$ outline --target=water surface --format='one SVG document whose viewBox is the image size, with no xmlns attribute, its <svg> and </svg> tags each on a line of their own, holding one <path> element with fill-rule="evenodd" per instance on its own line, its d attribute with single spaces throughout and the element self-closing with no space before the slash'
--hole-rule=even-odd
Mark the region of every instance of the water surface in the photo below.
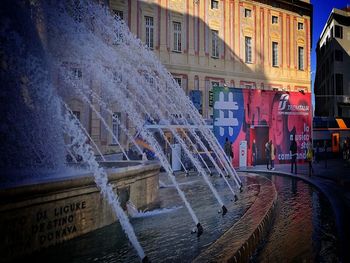
<svg viewBox="0 0 350 263">
<path fill-rule="evenodd" d="M 218 212 L 220 206 L 202 177 L 195 174 L 189 176 L 177 175 L 176 178 L 204 229 L 204 233 L 198 239 L 196 234 L 191 234 L 191 230 L 195 227 L 191 217 L 171 183 L 165 175 L 160 174 L 160 206 L 157 210 L 148 211 L 130 220 L 138 239 L 146 254 L 152 262 L 190 262 L 217 239 L 235 223 L 236 223 L 255 201 L 260 188 L 255 178 L 242 176 L 242 180 L 246 190 L 237 194 L 240 199 L 236 202 L 230 201 L 233 197 L 232 193 L 222 178 L 215 175 L 209 178 L 219 194 L 229 212 L 224 216 Z M 118 222 L 65 243 L 32 255 L 33 260 L 43 262 L 140 262 L 139 257 L 125 235 Z M 227 178 L 233 187 L 233 178 Z"/>
<path fill-rule="evenodd" d="M 335 262 L 339 262 L 337 246 L 336 227 L 333 213 L 330 205 L 327 199 L 318 191 L 315 188 L 301 180 L 288 177 L 272 175 L 264 175 L 274 182 L 278 195 L 278 199 L 274 223 L 268 235 L 254 257 L 250 262 Z"/>
</svg>

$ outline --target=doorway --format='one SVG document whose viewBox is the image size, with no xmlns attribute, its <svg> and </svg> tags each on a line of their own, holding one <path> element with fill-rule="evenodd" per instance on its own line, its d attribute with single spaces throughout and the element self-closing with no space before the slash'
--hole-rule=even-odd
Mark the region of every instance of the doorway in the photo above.
<svg viewBox="0 0 350 263">
<path fill-rule="evenodd" d="M 266 162 L 265 147 L 265 143 L 268 141 L 269 137 L 269 128 L 264 126 L 265 127 L 257 127 L 251 128 L 251 146 L 254 138 L 256 140 L 257 150 L 257 164 L 265 164 Z"/>
</svg>

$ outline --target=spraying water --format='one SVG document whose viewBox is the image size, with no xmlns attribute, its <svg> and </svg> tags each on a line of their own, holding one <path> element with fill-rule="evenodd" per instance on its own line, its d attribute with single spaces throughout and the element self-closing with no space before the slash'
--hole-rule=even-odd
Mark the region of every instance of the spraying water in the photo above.
<svg viewBox="0 0 350 263">
<path fill-rule="evenodd" d="M 89 76 L 94 76 L 94 80 L 99 82 L 106 96 L 113 99 L 118 102 L 121 109 L 130 116 L 130 121 L 140 130 L 143 137 L 156 151 L 157 156 L 168 173 L 190 213 L 196 226 L 199 222 L 197 218 L 182 192 L 175 181 L 171 167 L 166 158 L 160 146 L 151 133 L 142 129 L 145 117 L 141 112 L 137 111 L 132 99 L 139 94 L 134 92 L 131 97 L 121 91 L 128 89 L 127 87 L 140 87 L 149 84 L 143 74 L 139 74 L 144 70 L 144 65 L 148 59 L 141 65 L 139 60 L 136 64 L 131 63 L 131 59 L 123 56 L 133 50 L 140 50 L 140 42 L 123 27 L 124 31 L 118 30 L 118 32 L 126 32 L 122 36 L 118 35 L 117 37 L 124 39 L 117 47 L 111 48 L 110 40 L 115 36 L 115 32 L 107 32 L 116 25 L 116 20 L 109 16 L 110 20 L 101 22 L 96 20 L 91 21 L 91 17 L 101 17 L 105 18 L 106 14 L 98 14 L 96 9 L 88 8 L 83 5 L 84 10 L 80 16 L 82 28 L 75 29 L 76 24 L 73 18 L 62 19 L 62 14 L 59 14 L 60 19 L 52 19 L 53 24 L 49 24 L 51 34 L 55 39 L 55 46 L 51 52 L 55 67 L 62 68 L 63 61 L 72 59 L 71 52 L 80 57 L 79 64 Z M 89 91 L 89 86 L 83 82 L 73 86 L 80 93 L 85 93 Z M 89 44 L 81 44 L 93 42 L 94 46 L 99 46 L 99 52 L 89 52 Z M 212 186 L 206 177 L 204 177 L 208 183 L 220 204 L 223 205 L 219 195 Z M 75 83 L 68 77 L 60 74 L 60 79 L 69 78 L 65 83 Z M 64 43 L 69 46 L 69 52 L 67 55 L 67 49 L 58 48 Z M 128 47 L 121 52 L 117 49 L 127 43 Z M 96 111 L 94 106 L 90 104 L 103 123 L 105 122 L 100 114 Z M 57 16 L 57 13 L 50 14 L 50 18 Z M 109 23 L 112 23 L 109 28 L 104 26 Z M 121 68 L 115 67 L 115 65 L 124 65 Z M 124 76 L 133 76 L 132 80 Z M 96 27 L 104 27 L 97 31 Z M 112 35 L 106 38 L 107 33 Z M 113 52 L 116 56 L 110 56 Z M 54 23 L 59 20 L 60 24 Z M 134 53 L 129 56 L 135 57 Z M 67 24 L 61 22 L 63 19 Z M 199 165 L 197 169 L 202 169 Z M 131 48 L 132 44 L 136 47 Z M 58 70 L 59 73 L 64 70 Z M 120 27 L 124 26 L 120 23 Z"/>
<path fill-rule="evenodd" d="M 198 126 L 201 132 L 228 173 L 232 174 L 237 185 L 241 184 L 239 178 L 230 164 L 217 141 L 183 91 L 156 57 L 153 52 L 145 47 L 140 40 L 135 38 L 121 20 L 112 16 L 109 9 L 92 1 L 77 1 L 73 4 L 69 4 L 65 1 L 18 3 L 3 1 L 1 8 L 1 38 L 6 39 L 3 51 L 0 55 L 5 58 L 0 72 L 7 89 L 1 89 L 1 97 L 5 98 L 9 97 L 10 87 L 15 86 L 16 93 L 11 103 L 6 103 L 0 131 L 6 135 L 6 150 L 10 155 L 1 159 L 1 167 L 9 171 L 17 167 L 23 168 L 33 174 L 41 169 L 49 169 L 56 172 L 64 168 L 65 153 L 82 156 L 83 161 L 94 175 L 96 183 L 118 218 L 125 232 L 142 260 L 146 258 L 130 223 L 108 181 L 106 173 L 98 164 L 93 154 L 92 148 L 86 144 L 86 131 L 69 112 L 69 107 L 60 103 L 66 99 L 78 97 L 88 104 L 108 132 L 114 136 L 106 118 L 100 113 L 102 109 L 110 115 L 109 106 L 114 103 L 127 116 L 128 120 L 145 141 L 152 147 L 185 205 L 197 227 L 199 233 L 204 232 L 198 219 L 175 179 L 171 166 L 164 151 L 152 132 L 145 128 L 145 122 L 147 118 L 164 120 L 171 132 L 202 176 L 225 213 L 226 209 L 219 195 L 211 183 L 203 166 L 210 169 L 201 157 L 202 164 L 190 151 L 195 145 L 188 136 L 185 142 L 180 133 L 171 126 L 171 122 L 180 124 L 180 120 L 190 127 L 190 123 Z M 194 130 L 188 129 L 195 140 L 206 153 L 220 174 L 220 169 Z M 133 137 L 133 132 L 117 120 L 131 142 L 141 151 Z M 70 147 L 66 149 L 63 137 L 64 133 L 70 136 L 72 140 Z M 123 145 L 113 136 L 124 155 L 128 158 Z M 17 127 L 12 138 L 8 128 L 12 126 Z M 93 142 L 96 150 L 104 160 L 103 154 Z M 19 107 L 24 110 L 12 117 Z M 71 74 L 78 68 L 82 74 Z M 184 117 L 176 120 L 175 113 Z M 13 155 L 21 160 L 19 166 Z M 18 138 L 25 142 L 18 146 Z M 163 131 L 159 130 L 160 134 L 165 138 Z"/>
<path fill-rule="evenodd" d="M 88 169 L 93 173 L 95 180 L 96 185 L 98 186 L 103 196 L 107 201 L 117 216 L 122 227 L 125 233 L 136 250 L 140 258 L 144 260 L 146 257 L 142 248 L 140 244 L 137 239 L 132 226 L 129 221 L 127 216 L 122 208 L 121 208 L 118 197 L 114 191 L 112 186 L 108 182 L 108 177 L 106 172 L 101 168 L 97 162 L 92 149 L 91 146 L 85 143 L 87 139 L 80 129 L 80 125 L 70 112 L 65 112 L 62 121 L 62 127 L 64 128 L 64 132 L 71 137 L 73 146 L 72 149 L 74 153 L 82 156 L 82 161 L 88 165 Z"/>
</svg>

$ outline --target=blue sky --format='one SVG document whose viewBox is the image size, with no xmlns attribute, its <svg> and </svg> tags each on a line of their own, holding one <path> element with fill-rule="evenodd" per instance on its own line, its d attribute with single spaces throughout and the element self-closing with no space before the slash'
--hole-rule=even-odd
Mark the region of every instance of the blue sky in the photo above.
<svg viewBox="0 0 350 263">
<path fill-rule="evenodd" d="M 316 51 L 317 42 L 331 12 L 332 8 L 336 8 L 340 9 L 345 7 L 350 4 L 350 0 L 311 0 L 313 7 L 313 26 L 312 39 L 311 62 L 311 69 L 312 84 L 313 86 L 316 68 Z"/>
</svg>

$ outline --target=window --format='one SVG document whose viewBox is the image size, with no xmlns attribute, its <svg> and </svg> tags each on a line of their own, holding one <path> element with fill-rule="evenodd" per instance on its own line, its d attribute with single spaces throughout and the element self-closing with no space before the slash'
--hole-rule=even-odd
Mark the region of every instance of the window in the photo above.
<svg viewBox="0 0 350 263">
<path fill-rule="evenodd" d="M 218 31 L 214 30 L 212 30 L 212 57 L 214 58 L 218 58 L 219 56 L 219 46 L 218 39 L 219 41 L 218 36 Z"/>
<path fill-rule="evenodd" d="M 112 136 L 112 144 L 117 144 L 117 140 L 119 141 L 120 128 L 119 123 L 120 118 L 121 114 L 121 113 L 118 112 L 114 112 L 112 118 L 112 131 L 114 136 Z"/>
<path fill-rule="evenodd" d="M 154 78 L 153 77 L 149 77 L 148 82 L 149 82 L 151 87 L 154 87 Z"/>
<path fill-rule="evenodd" d="M 343 75 L 341 74 L 335 74 L 336 80 L 336 95 L 343 95 Z"/>
<path fill-rule="evenodd" d="M 146 29 L 146 45 L 151 49 L 153 49 L 154 45 L 153 46 L 154 39 L 153 41 L 154 27 L 153 17 L 149 17 L 147 16 L 145 17 Z"/>
<path fill-rule="evenodd" d="M 249 9 L 245 9 L 244 16 L 247 17 L 251 17 L 251 10 Z"/>
<path fill-rule="evenodd" d="M 82 3 L 79 1 L 71 1 L 72 6 L 71 6 L 74 10 L 73 15 L 73 19 L 77 22 L 81 22 L 82 20 L 82 11 L 83 13 Z"/>
<path fill-rule="evenodd" d="M 144 72 L 144 77 L 145 79 L 149 84 L 152 88 L 155 87 L 154 79 L 153 76 L 149 75 L 151 74 L 145 73 Z M 158 90 L 158 87 L 157 88 Z"/>
<path fill-rule="evenodd" d="M 113 72 L 113 81 L 119 84 L 122 82 L 122 74 L 121 73 Z"/>
<path fill-rule="evenodd" d="M 219 1 L 215 0 L 211 0 L 211 9 L 218 9 L 219 7 Z"/>
<path fill-rule="evenodd" d="M 321 75 L 322 83 L 325 79 L 325 71 L 326 73 L 325 68 L 325 64 L 323 64 L 321 68 Z"/>
<path fill-rule="evenodd" d="M 304 24 L 300 22 L 298 22 L 298 30 L 303 30 L 304 28 Z"/>
<path fill-rule="evenodd" d="M 80 122 L 80 111 L 73 111 L 74 112 L 72 112 L 74 116 L 75 114 L 75 116 Z"/>
<path fill-rule="evenodd" d="M 343 61 L 343 54 L 342 50 L 335 50 L 335 61 Z"/>
<path fill-rule="evenodd" d="M 330 94 L 335 94 L 334 87 L 335 86 L 334 83 L 334 77 L 335 79 L 334 74 L 332 74 L 330 79 L 328 79 L 328 80 L 330 84 Z M 326 94 L 325 91 L 324 94 Z"/>
<path fill-rule="evenodd" d="M 302 47 L 298 47 L 298 69 L 300 70 L 304 70 L 304 48 Z"/>
<path fill-rule="evenodd" d="M 82 79 L 82 70 L 79 68 L 71 68 L 71 71 L 73 78 L 78 79 Z"/>
<path fill-rule="evenodd" d="M 80 122 L 81 124 L 81 116 L 80 111 L 72 111 L 71 113 L 73 114 L 72 118 L 74 116 L 77 120 L 74 119 L 74 123 L 76 123 L 78 119 L 78 123 Z M 70 143 L 74 142 L 73 141 L 73 137 L 70 137 Z"/>
<path fill-rule="evenodd" d="M 342 107 L 340 106 L 338 106 L 338 116 L 342 116 L 343 115 L 342 112 Z M 334 139 L 335 144 L 337 141 L 335 136 L 333 137 Z"/>
<path fill-rule="evenodd" d="M 174 38 L 174 45 L 173 50 L 177 52 L 181 52 L 181 23 L 177 22 L 173 22 Z"/>
<path fill-rule="evenodd" d="M 123 33 L 121 29 L 117 27 L 116 30 L 116 39 L 113 44 L 116 45 L 118 45 L 122 43 L 124 38 L 123 37 Z M 123 12 L 118 10 L 113 10 L 113 12 L 117 18 L 117 19 L 121 19 L 122 21 L 123 17 Z"/>
<path fill-rule="evenodd" d="M 216 81 L 212 81 L 212 87 L 214 88 L 215 87 L 219 87 L 220 85 L 220 83 Z"/>
<path fill-rule="evenodd" d="M 252 63 L 252 50 L 251 41 L 251 37 L 245 37 L 245 62 L 248 63 Z"/>
<path fill-rule="evenodd" d="M 123 12 L 118 10 L 113 10 L 114 14 L 117 16 L 121 19 L 123 19 Z"/>
<path fill-rule="evenodd" d="M 272 16 L 272 24 L 278 24 L 278 17 L 276 16 Z"/>
<path fill-rule="evenodd" d="M 179 85 L 180 89 L 182 86 L 182 81 L 181 77 L 174 77 L 175 82 Z"/>
<path fill-rule="evenodd" d="M 335 25 L 335 37 L 338 38 L 342 39 L 343 37 L 343 28 L 341 26 Z"/>
<path fill-rule="evenodd" d="M 276 42 L 272 42 L 272 66 L 274 67 L 278 67 L 278 43 Z"/>
</svg>

